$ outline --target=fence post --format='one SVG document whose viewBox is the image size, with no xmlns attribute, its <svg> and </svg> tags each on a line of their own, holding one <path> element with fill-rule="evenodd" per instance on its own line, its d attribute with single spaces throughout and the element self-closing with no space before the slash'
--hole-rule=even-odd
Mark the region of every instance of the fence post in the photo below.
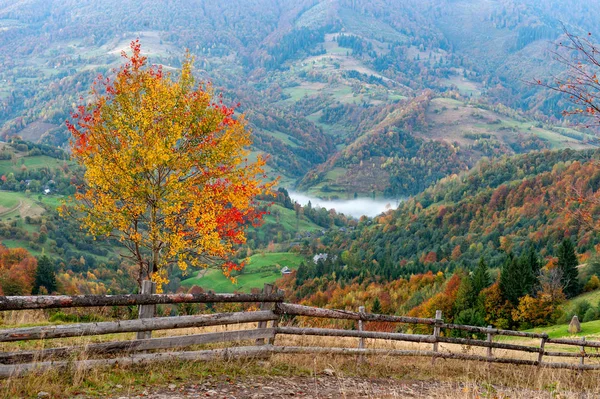
<svg viewBox="0 0 600 399">
<path fill-rule="evenodd" d="M 490 345 L 487 349 L 487 357 L 488 359 L 492 359 L 493 355 L 491 344 L 493 342 L 493 334 L 490 332 L 488 332 L 487 335 L 487 342 L 490 343 Z M 488 325 L 487 327 L 488 329 L 492 329 L 492 325 Z"/>
<path fill-rule="evenodd" d="M 139 319 L 150 318 L 154 317 L 156 305 L 139 305 L 138 317 Z M 148 280 L 142 281 L 141 294 L 156 294 L 156 283 Z M 136 333 L 136 339 L 147 339 L 151 338 L 152 332 L 150 331 L 141 331 Z"/>
<path fill-rule="evenodd" d="M 358 349 L 364 349 L 365 347 L 365 338 L 361 337 L 359 339 Z M 361 318 L 358 321 L 358 331 L 364 331 L 364 322 Z M 365 313 L 365 309 L 364 305 L 359 307 L 359 312 L 361 315 Z M 364 357 L 362 353 L 361 353 L 358 358 L 359 363 L 363 363 L 364 361 Z"/>
<path fill-rule="evenodd" d="M 278 318 L 272 322 L 272 326 L 274 330 L 276 330 L 282 317 L 280 313 L 276 311 Z M 275 341 L 276 333 L 275 331 L 273 337 L 268 339 L 268 344 L 273 345 L 274 345 Z M 282 294 L 284 293 L 284 290 L 278 288 L 277 293 Z M 277 304 L 281 302 L 277 302 L 275 306 L 275 309 L 277 309 Z"/>
<path fill-rule="evenodd" d="M 584 361 L 586 354 L 585 350 L 585 346 L 581 345 L 583 346 L 580 347 L 581 353 L 580 365 L 584 366 Z M 582 343 L 585 343 L 586 339 L 585 337 L 582 337 Z"/>
<path fill-rule="evenodd" d="M 436 310 L 435 319 L 435 325 L 433 333 L 433 338 L 434 336 L 435 341 L 433 344 L 433 352 L 437 353 L 438 351 L 438 340 L 437 340 L 440 334 L 441 329 L 441 325 L 443 322 L 442 315 L 442 311 L 440 310 Z M 435 353 L 432 358 L 432 364 L 434 363 L 436 358 Z"/>
<path fill-rule="evenodd" d="M 274 285 L 265 283 L 264 285 L 263 292 L 265 294 L 271 294 L 273 291 Z M 260 306 L 260 310 L 268 310 L 271 308 L 271 304 L 267 302 L 261 302 Z M 263 329 L 267 327 L 267 322 L 265 321 L 259 321 L 258 324 L 257 328 L 259 329 Z M 256 340 L 255 344 L 258 345 L 264 345 L 265 342 L 263 338 L 260 338 Z"/>
<path fill-rule="evenodd" d="M 538 367 L 541 367 L 542 365 L 542 360 L 545 350 L 545 346 L 547 338 L 545 335 L 541 340 L 540 348 L 538 356 Z"/>
</svg>

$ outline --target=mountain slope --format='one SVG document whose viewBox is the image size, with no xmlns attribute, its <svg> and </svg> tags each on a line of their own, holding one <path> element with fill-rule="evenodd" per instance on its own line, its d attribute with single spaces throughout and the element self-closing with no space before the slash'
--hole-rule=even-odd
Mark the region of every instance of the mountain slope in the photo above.
<svg viewBox="0 0 600 399">
<path fill-rule="evenodd" d="M 506 251 L 520 251 L 532 242 L 542 256 L 554 254 L 554 247 L 565 237 L 572 237 L 580 253 L 592 250 L 600 238 L 579 222 L 572 212 L 577 205 L 570 201 L 572 185 L 594 191 L 600 189 L 599 151 L 582 151 L 562 150 L 552 152 L 546 151 L 482 162 L 468 173 L 446 179 L 405 203 L 397 209 L 377 218 L 372 226 L 364 225 L 348 244 L 351 256 L 356 262 L 356 267 L 370 268 L 372 264 L 399 269 L 401 274 L 409 274 L 420 270 L 453 268 L 461 264 L 474 265 L 482 255 L 492 265 L 499 264 L 504 258 Z"/>
<path fill-rule="evenodd" d="M 63 123 L 80 96 L 85 96 L 97 73 L 107 73 L 121 62 L 119 55 L 132 39 L 139 38 L 149 59 L 175 74 L 187 48 L 196 58 L 197 77 L 212 82 L 230 104 L 239 103 L 256 135 L 254 151 L 270 154 L 269 173 L 290 186 L 301 180 L 301 186 L 323 196 L 381 195 L 398 196 L 416 193 L 439 178 L 472 166 L 479 158 L 546 148 L 588 148 L 590 140 L 579 132 L 560 130 L 548 125 L 549 117 L 557 116 L 567 105 L 554 94 L 523 84 L 524 80 L 548 77 L 562 70 L 552 59 L 550 41 L 561 41 L 561 20 L 570 31 L 596 33 L 599 11 L 582 0 L 572 0 L 558 4 L 549 0 L 411 0 L 400 2 L 393 0 L 300 0 L 292 3 L 282 0 L 236 0 L 219 4 L 205 0 L 154 2 L 148 0 L 134 3 L 111 0 L 57 1 L 19 0 L 0 2 L 0 136 L 17 135 L 64 146 L 69 138 Z M 384 154 L 364 155 L 382 143 L 381 134 L 399 135 L 398 129 L 420 143 L 408 152 L 394 145 Z M 410 111 L 428 89 L 433 93 L 422 119 L 408 130 L 400 115 Z M 401 163 L 420 159 L 431 164 L 423 175 Z M 439 152 L 445 161 L 429 158 L 430 151 Z M 475 104 L 483 104 L 487 110 L 474 110 Z"/>
</svg>

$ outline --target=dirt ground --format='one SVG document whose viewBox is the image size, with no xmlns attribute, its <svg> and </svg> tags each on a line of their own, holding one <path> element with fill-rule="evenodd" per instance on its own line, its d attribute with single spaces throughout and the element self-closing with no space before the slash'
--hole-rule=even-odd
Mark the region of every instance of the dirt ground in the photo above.
<svg viewBox="0 0 600 399">
<path fill-rule="evenodd" d="M 317 399 L 342 398 L 346 399 L 373 398 L 389 399 L 396 398 L 508 398 L 514 399 L 537 398 L 593 398 L 595 394 L 560 392 L 550 389 L 543 391 L 538 391 L 491 386 L 478 386 L 463 384 L 424 381 L 402 381 L 389 379 L 349 378 L 324 375 L 316 377 L 254 377 L 236 380 L 226 378 L 200 384 L 170 384 L 167 388 L 157 389 L 150 389 L 132 396 L 118 396 L 113 398 L 118 399 L 141 397 L 159 399 L 208 398 L 206 397 L 236 399 L 281 398 L 313 398 Z"/>
</svg>

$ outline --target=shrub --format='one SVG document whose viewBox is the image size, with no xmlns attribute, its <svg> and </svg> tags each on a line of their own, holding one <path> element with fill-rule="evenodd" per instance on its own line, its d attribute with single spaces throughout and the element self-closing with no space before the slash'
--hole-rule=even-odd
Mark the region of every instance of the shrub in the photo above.
<svg viewBox="0 0 600 399">
<path fill-rule="evenodd" d="M 454 320 L 454 324 L 466 325 L 475 326 L 486 326 L 486 324 L 483 315 L 478 311 L 474 309 L 467 309 L 462 311 L 458 315 Z M 481 339 L 485 338 L 485 334 L 481 333 L 473 333 L 465 331 L 457 330 L 451 330 L 450 336 L 455 337 L 472 338 L 476 338 Z"/>
<path fill-rule="evenodd" d="M 587 322 L 596 320 L 597 318 L 597 311 L 592 308 L 591 308 L 586 311 L 586 312 L 583 319 L 583 322 Z"/>
<path fill-rule="evenodd" d="M 576 303 L 574 308 L 569 317 L 572 317 L 573 315 L 577 315 L 579 319 L 579 320 L 583 320 L 584 317 L 587 311 L 592 308 L 591 304 L 587 301 L 585 300 L 581 300 Z"/>
</svg>

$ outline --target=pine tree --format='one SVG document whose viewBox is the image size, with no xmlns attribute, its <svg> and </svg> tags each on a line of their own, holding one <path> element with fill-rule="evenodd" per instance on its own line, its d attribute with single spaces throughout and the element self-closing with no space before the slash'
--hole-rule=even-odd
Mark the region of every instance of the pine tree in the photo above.
<svg viewBox="0 0 600 399">
<path fill-rule="evenodd" d="M 540 265 L 533 246 L 530 246 L 529 250 L 521 255 L 518 261 L 521 278 L 522 295 L 528 294 L 533 296 L 535 294 L 538 284 L 538 277 Z"/>
<path fill-rule="evenodd" d="M 56 278 L 52 260 L 48 256 L 44 255 L 38 259 L 38 263 L 36 271 L 34 285 L 33 284 L 32 294 L 36 295 L 40 293 L 40 288 L 44 287 L 47 292 L 50 293 L 55 292 L 57 288 Z"/>
<path fill-rule="evenodd" d="M 532 279 L 531 284 L 532 294 L 536 294 L 535 293 L 539 287 L 539 277 L 542 264 L 541 263 L 533 245 L 531 245 L 526 255 L 527 262 L 531 271 L 531 277 Z"/>
<path fill-rule="evenodd" d="M 457 292 L 456 297 L 453 308 L 454 314 L 458 314 L 464 310 L 474 307 L 478 295 L 475 293 L 473 288 L 472 279 L 465 273 L 461 280 L 461 282 Z"/>
<path fill-rule="evenodd" d="M 481 257 L 479 263 L 474 272 L 472 278 L 472 285 L 473 291 L 476 296 L 484 289 L 491 285 L 491 280 L 488 269 L 487 265 L 483 257 Z"/>
<path fill-rule="evenodd" d="M 518 304 L 518 300 L 523 294 L 523 276 L 521 268 L 521 262 L 517 259 L 515 259 L 512 253 L 510 253 L 504 263 L 500 276 L 500 290 L 504 298 L 515 305 Z"/>
<path fill-rule="evenodd" d="M 378 297 L 376 297 L 374 301 L 371 309 L 371 313 L 377 314 L 381 314 L 382 310 L 380 301 Z"/>
<path fill-rule="evenodd" d="M 568 298 L 571 298 L 575 296 L 580 292 L 580 288 L 578 278 L 578 269 L 577 271 L 578 261 L 575 252 L 574 246 L 570 239 L 564 239 L 561 244 L 558 250 L 558 261 L 557 266 L 561 272 L 561 281 L 563 285 L 563 291 Z"/>
</svg>

